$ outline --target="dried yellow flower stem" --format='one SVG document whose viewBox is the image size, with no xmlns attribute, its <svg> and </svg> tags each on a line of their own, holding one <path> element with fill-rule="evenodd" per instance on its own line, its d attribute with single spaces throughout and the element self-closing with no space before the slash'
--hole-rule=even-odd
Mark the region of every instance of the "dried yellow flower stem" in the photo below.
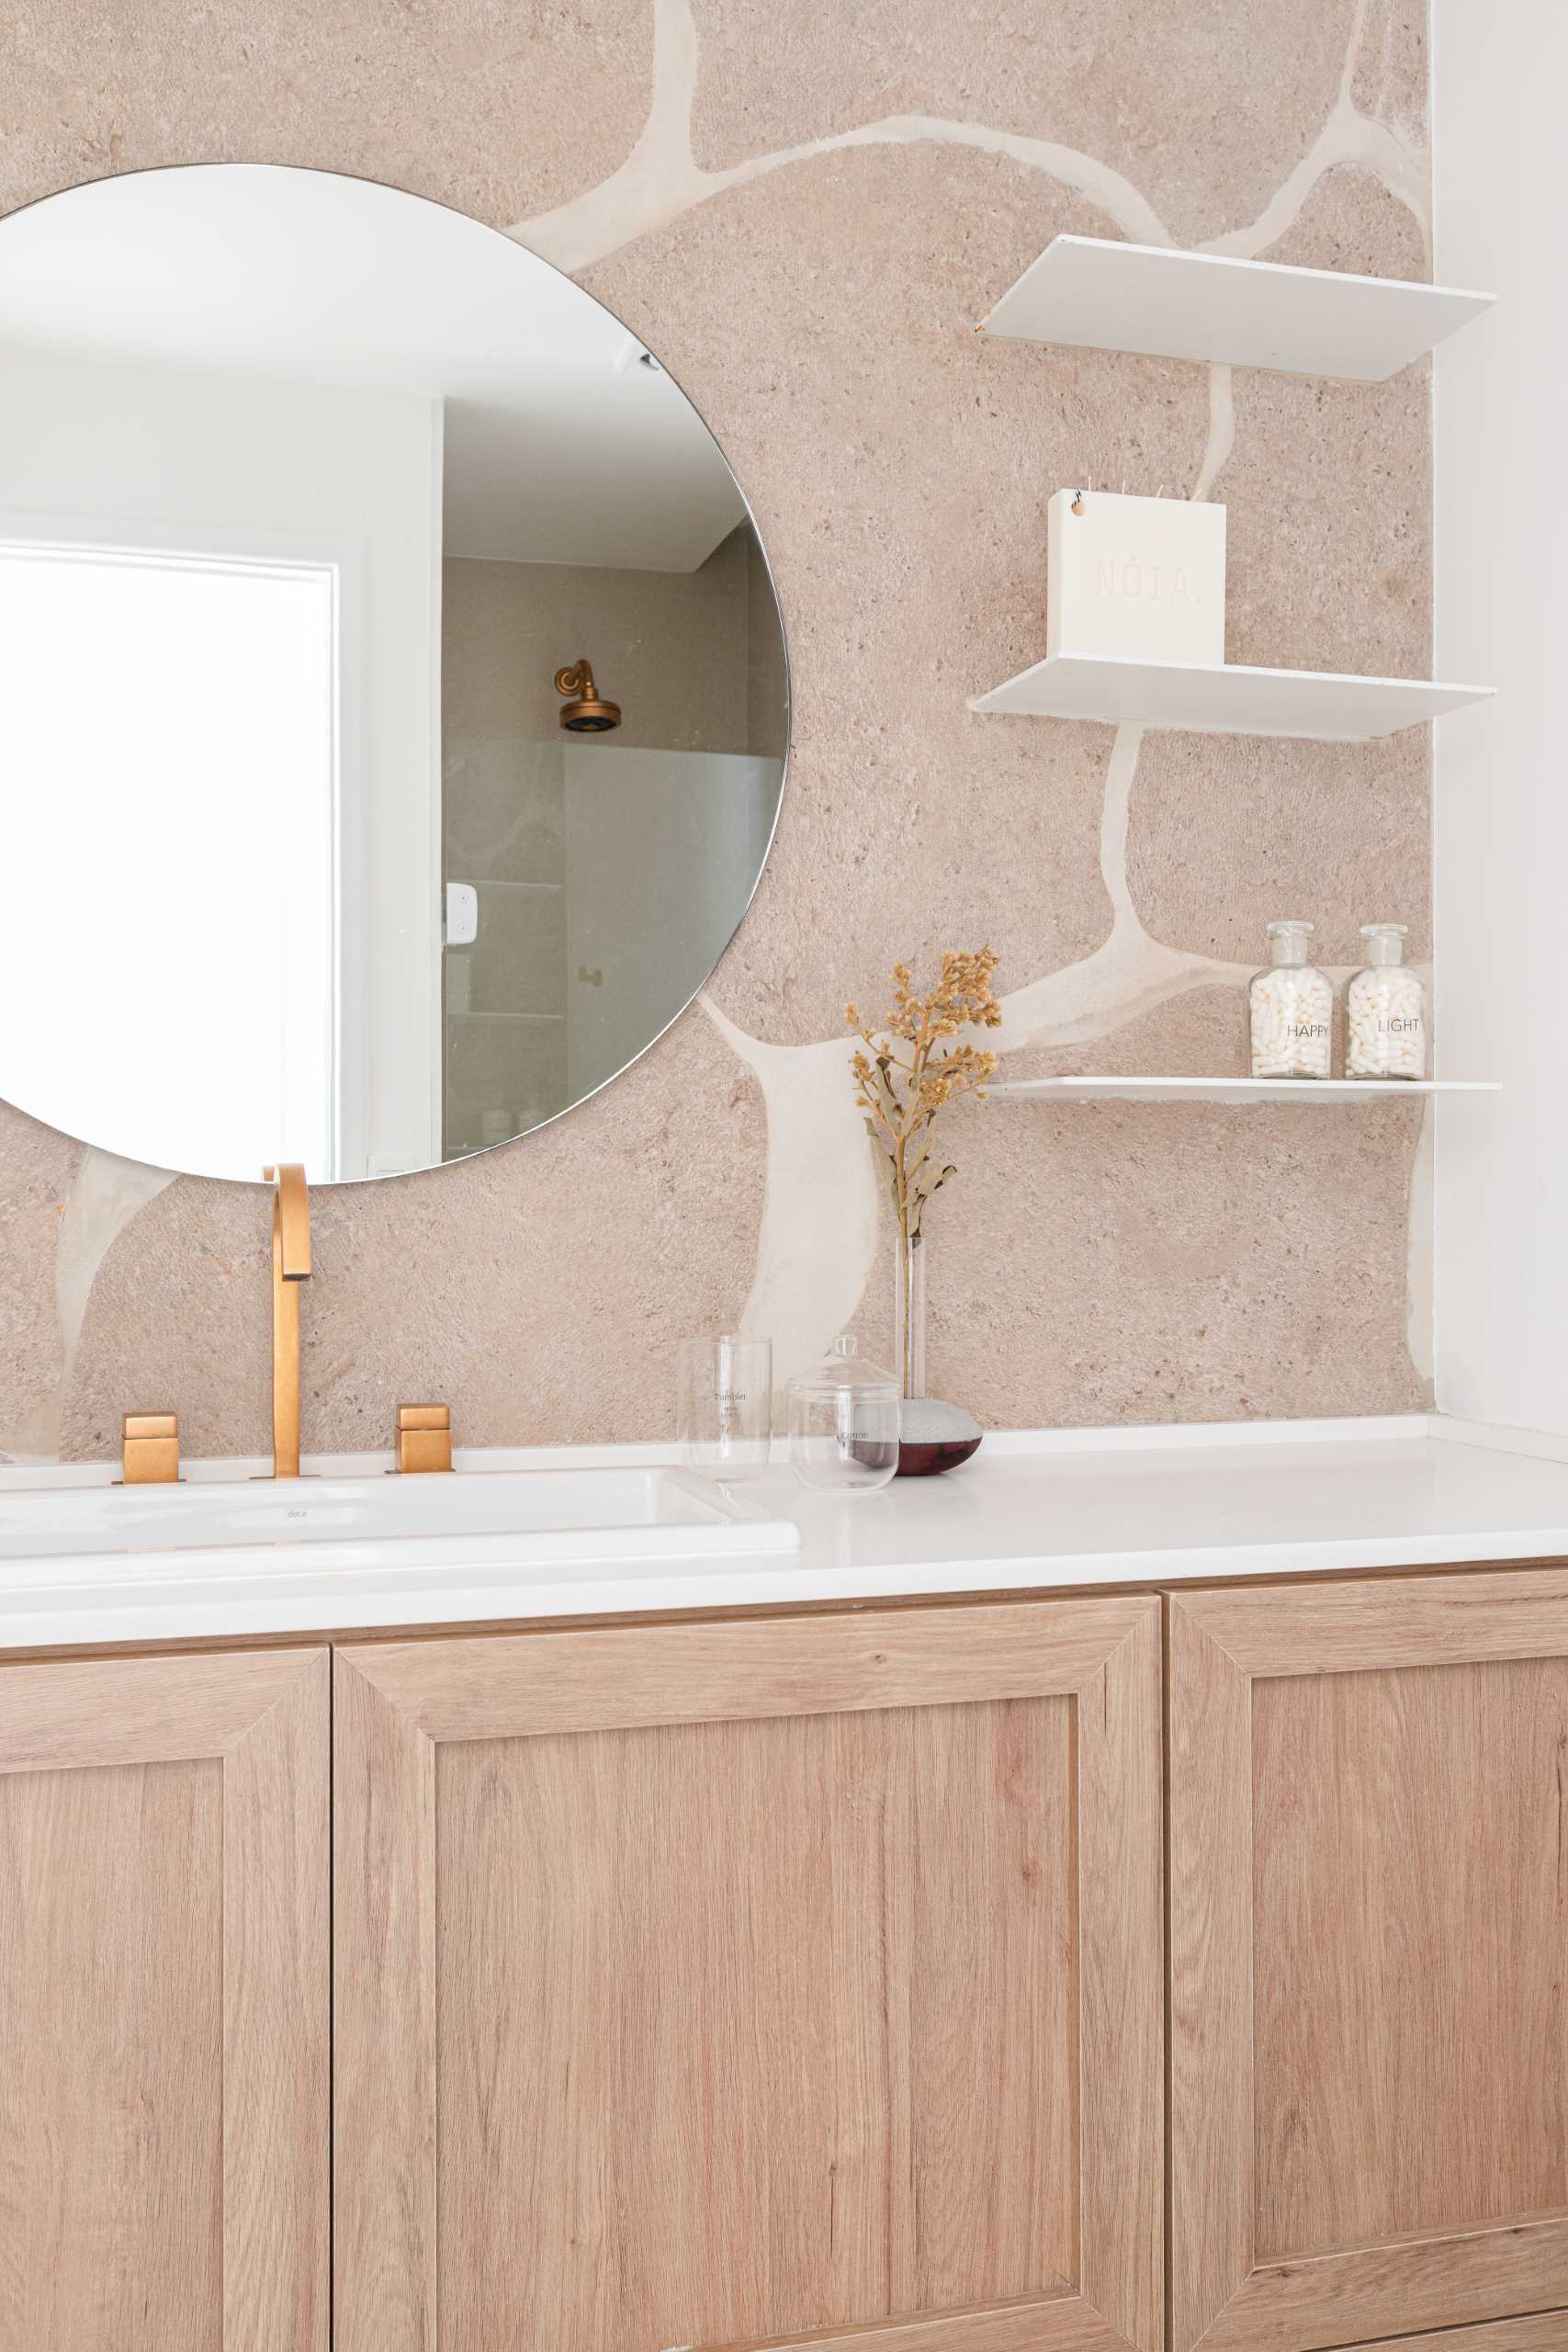
<svg viewBox="0 0 1568 2352">
<path fill-rule="evenodd" d="M 919 1244 L 924 1204 L 955 1170 L 932 1168 L 931 1128 L 944 1103 L 964 1093 L 980 1092 L 997 1068 L 998 1056 L 966 1042 L 947 1046 L 962 1028 L 995 1028 L 1003 1019 L 989 982 L 999 959 L 987 946 L 973 953 L 943 952 L 941 978 L 926 994 L 916 994 L 908 966 L 893 967 L 894 1005 L 876 1030 L 864 1023 L 852 1001 L 846 1006 L 846 1019 L 867 1050 L 852 1054 L 851 1065 L 858 1102 L 866 1113 L 867 1131 L 886 1156 L 902 1245 L 907 1250 Z"/>
</svg>

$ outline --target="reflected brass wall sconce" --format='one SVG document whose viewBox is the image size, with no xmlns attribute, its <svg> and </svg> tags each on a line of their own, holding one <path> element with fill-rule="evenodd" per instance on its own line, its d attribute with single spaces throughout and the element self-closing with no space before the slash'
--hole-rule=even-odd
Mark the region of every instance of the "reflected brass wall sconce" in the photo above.
<svg viewBox="0 0 1568 2352">
<path fill-rule="evenodd" d="M 559 712 L 559 727 L 568 731 L 597 732 L 612 730 L 621 725 L 621 706 L 598 697 L 591 664 L 585 658 L 571 665 L 560 668 L 555 674 L 556 692 L 570 698 Z"/>
</svg>

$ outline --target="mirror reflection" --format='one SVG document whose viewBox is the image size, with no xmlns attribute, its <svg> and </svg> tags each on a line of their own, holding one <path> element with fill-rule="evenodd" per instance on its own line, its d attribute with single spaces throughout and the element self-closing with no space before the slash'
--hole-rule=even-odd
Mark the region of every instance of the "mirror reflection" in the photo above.
<svg viewBox="0 0 1568 2352">
<path fill-rule="evenodd" d="M 274 1160 L 302 1160 L 312 1183 L 401 1173 L 506 1141 L 592 1094 L 662 1032 L 713 970 L 754 891 L 777 816 L 788 729 L 784 642 L 765 560 L 739 488 L 702 420 L 641 342 L 574 284 L 495 232 L 404 193 L 330 175 L 257 165 L 141 173 L 66 192 L 0 222 L 0 775 L 10 849 L 0 885 L 1 1094 L 63 1131 L 156 1166 L 250 1180 Z"/>
</svg>

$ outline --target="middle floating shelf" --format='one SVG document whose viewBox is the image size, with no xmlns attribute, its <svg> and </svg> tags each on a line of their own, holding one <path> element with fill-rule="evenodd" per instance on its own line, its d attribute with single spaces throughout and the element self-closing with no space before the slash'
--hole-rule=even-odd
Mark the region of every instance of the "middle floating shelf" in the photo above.
<svg viewBox="0 0 1568 2352">
<path fill-rule="evenodd" d="M 1259 668 L 1237 664 L 1195 665 L 1103 655 L 1057 654 L 1037 663 L 988 693 L 968 699 L 975 712 L 1040 716 L 1168 729 L 1348 741 L 1379 739 L 1489 697 L 1495 689 L 1416 680 Z"/>
<path fill-rule="evenodd" d="M 1167 1102 L 1178 1100 L 1243 1103 L 1282 1102 L 1300 1107 L 1378 1098 L 1490 1093 L 1501 1091 L 1500 1081 L 1479 1081 L 1376 1080 L 1308 1080 L 1177 1076 L 1079 1076 L 996 1081 L 986 1088 L 987 1099 L 1030 1100 Z"/>
</svg>

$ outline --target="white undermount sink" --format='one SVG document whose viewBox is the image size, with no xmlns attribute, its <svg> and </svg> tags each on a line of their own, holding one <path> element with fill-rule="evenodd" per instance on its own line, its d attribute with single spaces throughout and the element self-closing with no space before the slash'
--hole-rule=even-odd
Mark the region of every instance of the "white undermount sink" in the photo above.
<svg viewBox="0 0 1568 2352">
<path fill-rule="evenodd" d="M 796 1549 L 799 1536 L 792 1522 L 768 1519 L 728 1489 L 672 1466 L 635 1464 L 600 1467 L 457 1472 L 452 1475 L 183 1481 L 171 1485 L 68 1487 L 0 1493 L 0 1561 L 73 1555 L 354 1543 L 481 1537 L 501 1539 L 531 1558 L 606 1559 Z"/>
<path fill-rule="evenodd" d="M 492 1600 L 497 1616 L 525 1611 L 529 1587 L 586 1571 L 615 1571 L 632 1581 L 671 1561 L 707 1564 L 796 1553 L 800 1531 L 702 1477 L 660 1464 L 472 1471 L 439 1476 L 327 1476 L 283 1482 L 202 1478 L 163 1487 L 64 1486 L 0 1491 L 0 1647 L 25 1640 L 40 1609 L 100 1615 L 133 1600 L 138 1611 L 176 1600 L 192 1632 L 377 1622 L 384 1600 L 388 1622 L 402 1622 L 401 1601 L 415 1591 L 430 1594 L 435 1615 L 461 1591 L 465 1615 Z"/>
</svg>

